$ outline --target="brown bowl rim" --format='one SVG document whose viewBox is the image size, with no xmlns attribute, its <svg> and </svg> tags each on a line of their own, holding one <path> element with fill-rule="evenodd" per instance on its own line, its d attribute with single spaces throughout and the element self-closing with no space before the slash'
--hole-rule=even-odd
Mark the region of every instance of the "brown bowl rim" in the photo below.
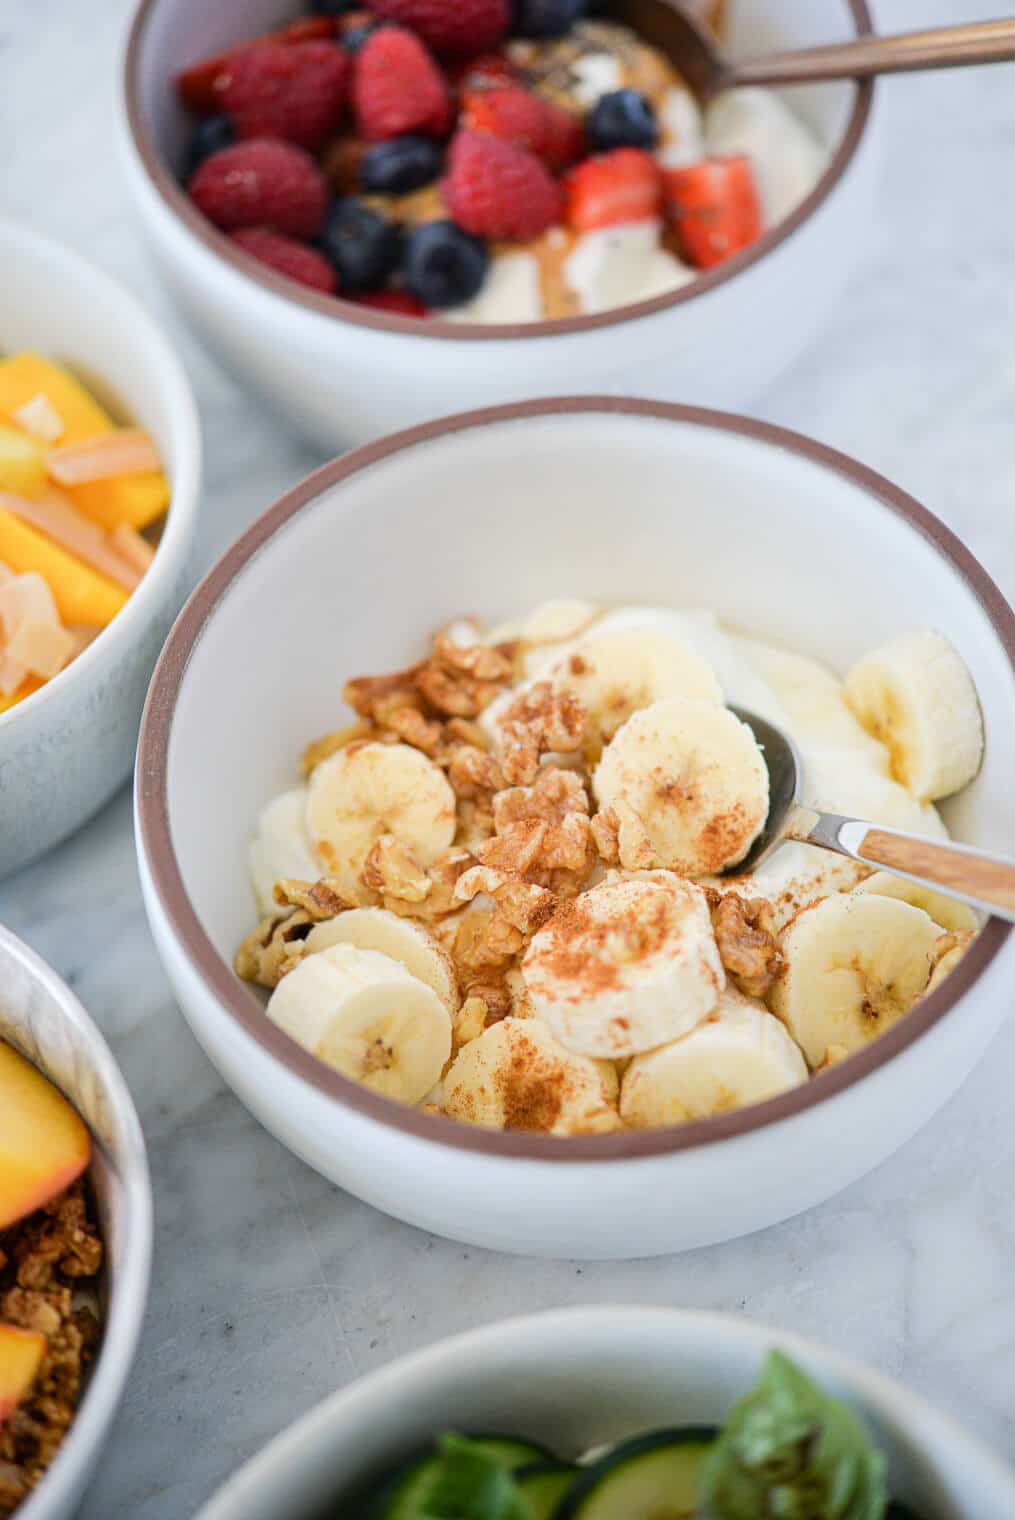
<svg viewBox="0 0 1015 1520">
<path fill-rule="evenodd" d="M 123 85 L 128 135 L 147 177 L 166 206 L 201 244 L 237 271 L 272 294 L 335 321 L 422 338 L 462 341 L 530 339 L 582 333 L 643 319 L 703 296 L 749 269 L 790 238 L 832 193 L 852 161 L 870 120 L 874 82 L 859 80 L 846 132 L 819 182 L 789 217 L 785 218 L 748 248 L 675 291 L 598 314 L 525 323 L 459 323 L 436 317 L 422 320 L 381 312 L 309 289 L 264 266 L 217 231 L 191 203 L 164 162 L 147 129 L 140 103 L 139 60 L 144 29 L 160 0 L 139 0 L 129 31 L 123 66 Z M 858 37 L 873 33 L 873 21 L 866 0 L 847 0 Z"/>
<path fill-rule="evenodd" d="M 787 450 L 849 480 L 927 539 L 968 585 L 989 620 L 1015 674 L 1015 613 L 989 575 L 951 530 L 912 497 L 869 468 L 818 441 L 775 425 L 729 413 L 647 400 L 580 396 L 505 405 L 466 413 L 411 428 L 351 452 L 320 468 L 284 495 L 227 550 L 192 595 L 171 632 L 154 673 L 141 726 L 136 775 L 138 846 L 163 913 L 205 988 L 243 1031 L 294 1074 L 339 1104 L 412 1137 L 486 1155 L 544 1161 L 595 1162 L 655 1157 L 731 1139 L 795 1116 L 877 1072 L 945 1017 L 999 953 L 1011 933 L 1011 925 L 992 917 L 953 973 L 906 1017 L 872 1044 L 800 1087 L 757 1105 L 670 1129 L 572 1138 L 483 1130 L 420 1112 L 375 1095 L 322 1063 L 266 1018 L 262 1005 L 221 958 L 200 923 L 184 887 L 171 837 L 167 793 L 169 744 L 177 697 L 192 653 L 217 606 L 246 566 L 299 511 L 341 482 L 391 456 L 436 438 L 507 421 L 587 413 L 633 416 L 710 428 Z"/>
</svg>

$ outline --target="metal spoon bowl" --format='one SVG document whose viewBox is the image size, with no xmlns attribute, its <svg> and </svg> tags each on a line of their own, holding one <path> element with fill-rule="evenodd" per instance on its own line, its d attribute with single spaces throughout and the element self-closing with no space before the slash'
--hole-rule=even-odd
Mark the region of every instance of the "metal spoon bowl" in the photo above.
<svg viewBox="0 0 1015 1520">
<path fill-rule="evenodd" d="M 786 841 L 805 842 L 849 857 L 865 865 L 886 870 L 915 883 L 954 898 L 984 912 L 1015 922 L 1015 862 L 958 844 L 943 843 L 846 816 L 822 813 L 804 805 L 801 800 L 804 773 L 801 757 L 790 736 L 753 712 L 733 707 L 734 714 L 751 729 L 763 755 L 769 773 L 769 812 L 763 829 L 744 859 L 731 868 L 731 874 L 741 875 L 754 870 Z"/>
</svg>

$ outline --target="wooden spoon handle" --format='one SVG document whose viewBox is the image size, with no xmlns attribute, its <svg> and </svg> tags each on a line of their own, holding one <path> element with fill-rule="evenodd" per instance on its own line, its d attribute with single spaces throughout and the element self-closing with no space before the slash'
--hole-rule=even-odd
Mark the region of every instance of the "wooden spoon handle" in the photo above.
<svg viewBox="0 0 1015 1520">
<path fill-rule="evenodd" d="M 945 844 L 871 826 L 855 849 L 855 858 L 911 877 L 974 901 L 978 905 L 1009 919 L 1015 919 L 1015 863 L 954 844 Z"/>
<path fill-rule="evenodd" d="M 863 78 L 891 73 L 1015 60 L 1015 19 L 1010 18 L 885 37 L 871 36 L 848 42 L 784 53 L 728 65 L 721 80 L 724 87 L 752 84 L 778 84 L 848 78 Z"/>
</svg>

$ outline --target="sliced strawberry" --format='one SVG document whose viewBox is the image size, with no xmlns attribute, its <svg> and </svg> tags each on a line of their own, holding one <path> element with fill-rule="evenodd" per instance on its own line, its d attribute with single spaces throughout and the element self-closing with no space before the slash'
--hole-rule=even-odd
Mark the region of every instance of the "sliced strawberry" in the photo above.
<svg viewBox="0 0 1015 1520">
<path fill-rule="evenodd" d="M 355 303 L 375 309 L 401 315 L 416 317 L 424 317 L 429 315 L 428 309 L 410 292 L 403 290 L 382 290 L 352 297 Z"/>
<path fill-rule="evenodd" d="M 444 135 L 450 129 L 451 117 L 447 87 L 437 64 L 418 37 L 402 28 L 382 27 L 370 34 L 355 56 L 353 95 L 358 131 L 368 141 L 379 141 L 411 132 L 429 132 L 436 136 Z"/>
<path fill-rule="evenodd" d="M 576 230 L 589 230 L 661 217 L 663 207 L 663 189 L 660 169 L 650 154 L 640 149 L 624 147 L 586 160 L 571 170 L 564 180 L 566 202 L 565 219 Z"/>
<path fill-rule="evenodd" d="M 705 160 L 686 167 L 666 170 L 663 175 L 667 211 L 677 230 L 684 252 L 692 263 L 703 269 L 711 268 L 750 245 L 762 235 L 763 223 L 758 193 L 751 165 L 745 155 Z"/>
<path fill-rule="evenodd" d="M 459 123 L 463 129 L 487 133 L 531 153 L 542 156 L 546 138 L 547 112 L 543 102 L 534 94 L 516 85 L 477 91 L 465 91 L 462 96 Z"/>
<path fill-rule="evenodd" d="M 478 237 L 524 241 L 536 237 L 559 220 L 561 205 L 560 189 L 538 157 L 488 134 L 465 130 L 455 134 L 448 157 L 448 174 L 442 186 L 450 216 L 462 229 Z"/>
<path fill-rule="evenodd" d="M 197 62 L 178 74 L 176 80 L 177 90 L 183 104 L 195 114 L 212 114 L 222 109 L 221 96 L 224 72 L 237 56 L 270 41 L 287 43 L 329 38 L 335 36 L 337 18 L 321 16 L 301 19 L 264 36 L 242 43 Z"/>
<path fill-rule="evenodd" d="M 490 90 L 518 83 L 518 72 L 504 53 L 487 53 L 466 61 L 457 63 L 449 68 L 449 79 L 454 86 L 464 91 Z"/>
</svg>

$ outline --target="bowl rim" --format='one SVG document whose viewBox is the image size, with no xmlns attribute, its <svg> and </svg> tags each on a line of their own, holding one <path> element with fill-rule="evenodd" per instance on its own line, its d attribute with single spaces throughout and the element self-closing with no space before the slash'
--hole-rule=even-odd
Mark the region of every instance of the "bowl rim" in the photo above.
<svg viewBox="0 0 1015 1520">
<path fill-rule="evenodd" d="M 795 234 L 833 193 L 853 162 L 870 121 L 875 84 L 870 80 L 855 82 L 855 94 L 844 134 L 817 184 L 796 209 L 745 250 L 675 290 L 598 314 L 521 323 L 462 323 L 435 316 L 426 320 L 387 313 L 308 289 L 255 260 L 214 227 L 189 200 L 163 160 L 146 125 L 140 101 L 139 66 L 144 32 L 160 0 L 138 0 L 127 34 L 120 75 L 121 122 L 127 142 L 143 174 L 164 207 L 205 250 L 269 294 L 336 322 L 427 339 L 466 342 L 546 338 L 554 336 L 585 333 L 645 319 L 705 296 L 753 267 Z M 858 38 L 875 31 L 867 0 L 845 0 Z"/>
<path fill-rule="evenodd" d="M 944 1018 L 1004 948 L 1013 926 L 991 917 L 965 956 L 944 983 L 880 1038 L 802 1085 L 759 1104 L 671 1128 L 592 1136 L 563 1137 L 485 1130 L 409 1108 L 375 1094 L 321 1062 L 265 1016 L 263 1006 L 216 950 L 189 900 L 174 849 L 168 810 L 168 764 L 175 708 L 190 657 L 235 580 L 299 512 L 350 477 L 400 452 L 464 431 L 528 419 L 592 413 L 628 416 L 707 428 L 795 454 L 847 480 L 928 540 L 964 581 L 986 615 L 1015 677 L 1015 613 L 994 581 L 955 534 L 911 496 L 860 462 L 811 438 L 766 422 L 704 408 L 608 396 L 577 396 L 496 406 L 424 423 L 359 448 L 326 464 L 280 498 L 226 551 L 191 596 L 172 629 L 155 670 L 142 719 L 135 777 L 137 854 L 167 926 L 202 988 L 249 1038 L 296 1076 L 342 1107 L 416 1139 L 495 1157 L 578 1163 L 654 1158 L 735 1138 L 798 1115 L 876 1073 Z"/>
<path fill-rule="evenodd" d="M 171 488 L 162 534 L 151 565 L 121 609 L 84 650 L 34 692 L 0 714 L 0 730 L 40 711 L 44 703 L 66 690 L 78 675 L 83 675 L 111 652 L 115 641 L 122 645 L 140 633 L 153 614 L 169 583 L 180 577 L 197 519 L 203 469 L 202 437 L 195 398 L 182 364 L 162 330 L 131 292 L 101 269 L 58 240 L 37 233 L 10 218 L 0 217 L 0 247 L 18 249 L 30 259 L 63 263 L 76 300 L 86 299 L 89 285 L 120 305 L 125 323 L 139 336 L 148 356 L 147 367 L 158 376 L 165 395 L 173 433 L 173 457 L 162 462 Z M 108 378 L 100 365 L 88 365 L 104 382 Z"/>
<path fill-rule="evenodd" d="M 674 1354 L 689 1339 L 711 1336 L 720 1357 L 724 1344 L 760 1353 L 777 1348 L 811 1369 L 813 1375 L 836 1382 L 863 1413 L 879 1417 L 915 1442 L 918 1450 L 959 1450 L 997 1489 L 1009 1491 L 1015 1503 L 1015 1474 L 1002 1457 L 958 1420 L 898 1380 L 819 1341 L 765 1321 L 709 1309 L 607 1303 L 556 1308 L 504 1318 L 441 1338 L 400 1356 L 343 1385 L 284 1428 L 226 1479 L 198 1511 L 195 1520 L 237 1520 L 247 1499 L 277 1466 L 298 1468 L 326 1442 L 338 1422 L 363 1418 L 362 1404 L 397 1407 L 411 1382 L 419 1394 L 421 1384 L 450 1367 L 468 1362 L 488 1369 L 507 1347 L 517 1347 L 520 1337 L 535 1337 L 540 1344 L 566 1335 L 576 1343 L 649 1329 Z"/>
<path fill-rule="evenodd" d="M 114 1277 L 98 1353 L 83 1396 L 67 1433 L 52 1464 L 18 1512 L 20 1520 L 45 1520 L 52 1504 L 78 1497 L 104 1445 L 135 1360 L 149 1294 L 153 1252 L 154 1204 L 147 1152 L 141 1123 L 126 1080 L 103 1034 L 75 994 L 53 968 L 12 932 L 0 925 L 0 948 L 23 966 L 33 982 L 46 989 L 68 1021 L 84 1031 L 96 1073 L 110 1101 L 123 1144 L 124 1162 L 115 1169 L 123 1194 L 123 1266 Z"/>
</svg>

